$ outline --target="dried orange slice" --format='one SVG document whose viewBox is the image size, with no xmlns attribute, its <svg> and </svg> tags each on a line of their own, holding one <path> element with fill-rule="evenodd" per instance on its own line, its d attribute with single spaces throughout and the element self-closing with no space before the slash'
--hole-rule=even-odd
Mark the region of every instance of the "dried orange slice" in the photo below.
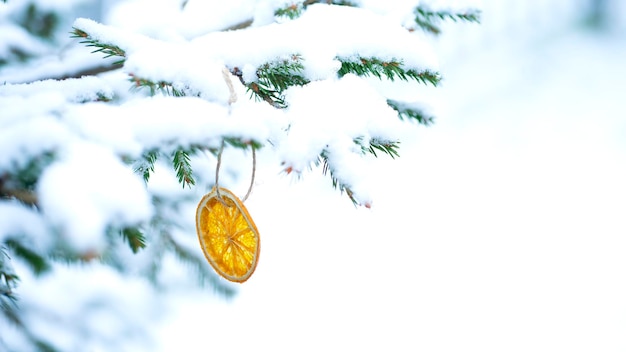
<svg viewBox="0 0 626 352">
<path fill-rule="evenodd" d="M 220 187 L 219 192 L 220 199 L 215 188 L 201 199 L 198 205 L 196 215 L 196 228 L 201 247 L 209 263 L 225 279 L 236 282 L 244 282 L 251 276 L 256 267 L 260 249 L 260 240 L 257 228 L 243 203 L 231 191 Z"/>
</svg>

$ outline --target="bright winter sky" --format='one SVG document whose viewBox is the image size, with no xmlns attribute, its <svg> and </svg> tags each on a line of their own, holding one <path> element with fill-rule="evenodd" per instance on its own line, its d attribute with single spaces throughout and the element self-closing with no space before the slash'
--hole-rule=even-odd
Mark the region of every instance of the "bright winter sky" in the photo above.
<svg viewBox="0 0 626 352">
<path fill-rule="evenodd" d="M 311 173 L 298 183 L 271 173 L 261 175 L 253 196 L 246 202 L 262 234 L 262 250 L 259 265 L 253 277 L 241 287 L 238 297 L 228 304 L 193 295 L 180 297 L 177 315 L 162 326 L 163 350 L 183 349 L 189 351 L 219 350 L 332 351 L 348 350 L 395 351 L 616 351 L 625 349 L 626 309 L 626 222 L 626 151 L 623 95 L 625 44 L 618 36 L 604 36 L 563 31 L 547 39 L 513 44 L 491 32 L 495 45 L 485 37 L 474 46 L 462 46 L 454 57 L 443 58 L 446 80 L 441 92 L 445 112 L 433 127 L 415 129 L 413 141 L 405 143 L 399 161 L 379 163 L 373 209 L 355 209 L 324 186 L 328 181 Z"/>
</svg>

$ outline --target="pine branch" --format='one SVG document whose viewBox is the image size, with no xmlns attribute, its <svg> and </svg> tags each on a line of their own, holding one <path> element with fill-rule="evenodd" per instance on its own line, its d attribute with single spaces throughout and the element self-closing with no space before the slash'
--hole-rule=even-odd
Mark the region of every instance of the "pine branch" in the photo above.
<svg viewBox="0 0 626 352">
<path fill-rule="evenodd" d="M 0 176 L 0 198 L 4 198 L 15 199 L 26 205 L 35 206 L 38 204 L 38 199 L 34 191 L 40 176 L 44 169 L 54 161 L 55 157 L 54 153 L 50 152 L 45 152 L 32 158 L 23 166 L 12 170 L 11 173 L 6 173 Z"/>
<path fill-rule="evenodd" d="M 172 162 L 179 181 L 182 185 L 184 189 L 186 184 L 189 187 L 195 185 L 195 181 L 193 177 L 193 174 L 188 151 L 182 149 L 178 149 L 173 152 L 172 157 Z"/>
<path fill-rule="evenodd" d="M 393 159 L 400 156 L 398 152 L 399 146 L 399 142 L 395 141 L 385 142 L 374 139 L 372 139 L 369 146 L 368 151 L 376 157 L 377 157 L 376 151 L 379 151 L 388 155 Z"/>
<path fill-rule="evenodd" d="M 143 88 L 148 88 L 152 97 L 158 92 L 168 96 L 172 96 L 179 97 L 186 96 L 185 92 L 179 89 L 175 88 L 171 82 L 161 81 L 155 82 L 147 79 L 141 78 L 131 74 L 130 81 L 134 83 L 133 89 L 134 88 L 138 89 Z"/>
<path fill-rule="evenodd" d="M 141 231 L 136 227 L 128 227 L 120 230 L 120 234 L 128 244 L 133 253 L 137 253 L 141 249 L 146 248 L 146 242 L 145 237 Z"/>
<path fill-rule="evenodd" d="M 357 7 L 356 3 L 350 1 L 340 0 L 308 0 L 302 1 L 294 2 L 284 7 L 277 9 L 274 14 L 278 17 L 285 17 L 291 19 L 299 18 L 307 7 L 313 4 L 318 3 L 334 4 L 335 5 Z"/>
<path fill-rule="evenodd" d="M 384 61 L 374 58 L 360 58 L 356 61 L 342 58 L 338 58 L 341 62 L 341 67 L 338 72 L 339 78 L 349 73 L 355 74 L 359 76 L 368 76 L 372 75 L 381 80 L 383 76 L 392 81 L 397 78 L 406 81 L 411 79 L 424 84 L 429 83 L 436 87 L 441 79 L 439 73 L 428 70 L 418 71 L 413 69 L 405 70 L 402 61 L 393 60 L 391 61 Z"/>
<path fill-rule="evenodd" d="M 370 153 L 376 157 L 378 157 L 377 152 L 378 151 L 388 155 L 393 159 L 395 159 L 395 157 L 399 157 L 398 148 L 399 150 L 399 142 L 395 141 L 384 141 L 377 139 L 373 138 L 369 140 L 369 143 L 365 144 L 362 137 L 358 137 L 353 140 L 353 142 L 360 147 L 362 154 Z"/>
<path fill-rule="evenodd" d="M 36 347 L 35 351 L 48 352 L 60 352 L 49 343 L 39 338 L 36 334 L 31 331 L 30 326 L 25 323 L 20 316 L 19 308 L 14 301 L 4 302 L 2 296 L 0 296 L 0 307 L 5 318 L 8 321 L 20 330 L 29 341 L 31 343 Z"/>
<path fill-rule="evenodd" d="M 22 259 L 30 266 L 36 276 L 46 272 L 50 270 L 51 268 L 46 259 L 42 256 L 21 243 L 14 238 L 10 238 L 5 241 L 6 246 L 13 252 L 16 257 L 20 257 Z"/>
<path fill-rule="evenodd" d="M 60 18 L 58 14 L 52 11 L 44 10 L 32 3 L 27 6 L 27 8 L 20 21 L 20 25 L 30 33 L 36 36 L 47 39 L 53 39 L 53 35 L 60 22 Z"/>
<path fill-rule="evenodd" d="M 226 143 L 236 148 L 240 149 L 247 150 L 248 146 L 258 150 L 259 149 L 263 147 L 263 146 L 264 145 L 257 141 L 253 140 L 243 140 L 239 138 L 231 137 L 225 137 L 224 139 L 225 143 Z"/>
<path fill-rule="evenodd" d="M 293 4 L 286 6 L 287 7 L 277 9 L 274 14 L 278 17 L 285 17 L 290 19 L 294 19 L 300 16 L 302 13 L 304 9 L 304 3 L 293 3 Z"/>
<path fill-rule="evenodd" d="M 100 52 L 104 54 L 104 58 L 113 57 L 118 57 L 121 59 L 113 63 L 113 65 L 121 65 L 125 62 L 126 54 L 124 50 L 117 46 L 112 44 L 102 42 L 92 37 L 86 32 L 74 27 L 71 33 L 73 38 L 84 38 L 80 43 L 84 44 L 88 47 L 92 47 L 96 48 L 92 53 Z"/>
<path fill-rule="evenodd" d="M 461 21 L 480 23 L 481 10 L 472 10 L 462 13 L 458 13 L 447 11 L 433 11 L 424 7 L 418 6 L 415 10 L 415 21 L 417 25 L 426 31 L 436 35 L 442 33 L 438 23 L 444 20 Z"/>
<path fill-rule="evenodd" d="M 342 182 L 336 177 L 333 169 L 330 165 L 328 161 L 327 151 L 325 149 L 318 157 L 318 159 L 315 164 L 318 165 L 321 163 L 323 164 L 322 169 L 323 174 L 330 176 L 333 188 L 339 189 L 342 194 L 345 192 L 353 204 L 353 205 L 358 207 L 359 203 L 354 196 L 354 193 L 348 185 Z"/>
<path fill-rule="evenodd" d="M 143 154 L 141 159 L 135 162 L 134 172 L 139 173 L 143 176 L 144 181 L 147 183 L 151 175 L 154 171 L 154 165 L 158 158 L 159 154 L 158 150 L 154 149 Z"/>
<path fill-rule="evenodd" d="M 415 121 L 420 124 L 428 126 L 434 123 L 434 116 L 427 114 L 423 111 L 409 106 L 401 102 L 389 99 L 387 101 L 388 105 L 398 112 L 398 117 L 402 120 L 406 119 Z"/>
<path fill-rule="evenodd" d="M 17 286 L 17 281 L 19 281 L 19 277 L 15 274 L 12 267 L 9 262 L 10 258 L 6 252 L 4 247 L 0 247 L 0 308 L 4 311 L 11 309 L 16 308 L 16 304 L 17 298 L 12 290 Z"/>
<path fill-rule="evenodd" d="M 357 4 L 353 2 L 345 0 L 308 0 L 304 2 L 305 7 L 316 3 L 323 3 L 336 5 L 345 6 L 357 7 Z"/>
<path fill-rule="evenodd" d="M 3 187 L 0 181 L 0 199 L 5 198 L 14 199 L 26 205 L 35 206 L 38 204 L 38 199 L 35 193 L 31 191 L 22 189 L 10 189 Z"/>
<path fill-rule="evenodd" d="M 245 82 L 242 76 L 242 72 L 236 67 L 230 72 L 238 76 L 241 82 L 246 86 L 253 97 L 258 101 L 265 101 L 277 108 L 284 108 L 287 106 L 282 93 L 288 88 L 292 86 L 301 86 L 311 82 L 301 74 L 304 69 L 302 62 L 302 56 L 295 54 L 288 59 L 279 60 L 262 65 L 257 70 L 257 80 L 253 82 Z"/>
</svg>

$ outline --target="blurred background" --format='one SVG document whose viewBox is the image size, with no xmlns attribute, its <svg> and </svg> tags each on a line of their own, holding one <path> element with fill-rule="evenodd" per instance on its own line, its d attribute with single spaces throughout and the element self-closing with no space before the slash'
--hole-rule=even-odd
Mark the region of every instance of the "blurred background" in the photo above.
<svg viewBox="0 0 626 352">
<path fill-rule="evenodd" d="M 313 174 L 283 189 L 291 181 L 261 174 L 256 196 L 248 201 L 264 233 L 263 254 L 255 279 L 243 286 L 238 298 L 228 305 L 190 299 L 176 308 L 180 316 L 164 326 L 164 351 L 180 346 L 190 350 L 203 350 L 196 338 L 213 333 L 220 335 L 219 347 L 251 348 L 272 346 L 275 350 L 520 351 L 619 351 L 626 348 L 626 255 L 626 184 L 626 106 L 624 102 L 626 73 L 626 5 L 619 1 L 527 1 L 505 2 L 484 0 L 482 24 L 448 24 L 434 43 L 440 55 L 444 82 L 435 94 L 439 102 L 434 126 L 409 130 L 412 138 L 403 140 L 400 159 L 393 161 L 377 160 L 372 178 L 379 181 L 372 210 L 356 209 L 337 201 L 336 193 L 323 191 L 326 180 Z M 277 202 L 269 205 L 265 202 L 273 196 Z"/>
</svg>

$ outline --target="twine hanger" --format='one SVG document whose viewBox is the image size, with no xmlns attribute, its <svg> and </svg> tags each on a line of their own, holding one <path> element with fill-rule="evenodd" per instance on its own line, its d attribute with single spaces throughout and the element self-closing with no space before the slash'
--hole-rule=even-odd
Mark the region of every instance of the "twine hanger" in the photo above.
<svg viewBox="0 0 626 352">
<path fill-rule="evenodd" d="M 222 139 L 217 157 L 217 161 L 215 179 L 215 187 L 217 198 L 223 205 L 230 207 L 223 199 L 220 194 L 219 187 L 219 172 L 221 164 L 222 155 L 224 148 L 225 143 L 224 139 Z M 233 84 L 231 80 L 231 74 L 229 70 L 225 67 L 223 67 L 222 74 L 230 92 L 229 102 L 229 115 L 232 109 L 232 104 L 237 101 L 237 96 L 235 92 Z M 253 160 L 252 170 L 251 181 L 248 189 L 245 195 L 240 201 L 245 202 L 249 196 L 252 190 L 255 178 L 256 168 L 256 152 L 254 146 L 250 146 L 252 147 L 252 162 Z"/>
<path fill-rule="evenodd" d="M 217 161 L 215 179 L 215 187 L 218 200 L 224 205 L 229 206 L 222 198 L 219 191 L 219 172 L 221 164 L 222 154 L 224 147 L 225 142 L 222 139 L 219 152 L 217 156 Z M 252 146 L 252 162 L 253 160 L 252 170 L 251 181 L 248 189 L 246 194 L 240 201 L 245 202 L 249 196 L 252 190 L 255 178 L 256 168 L 256 154 L 254 146 Z"/>
</svg>

